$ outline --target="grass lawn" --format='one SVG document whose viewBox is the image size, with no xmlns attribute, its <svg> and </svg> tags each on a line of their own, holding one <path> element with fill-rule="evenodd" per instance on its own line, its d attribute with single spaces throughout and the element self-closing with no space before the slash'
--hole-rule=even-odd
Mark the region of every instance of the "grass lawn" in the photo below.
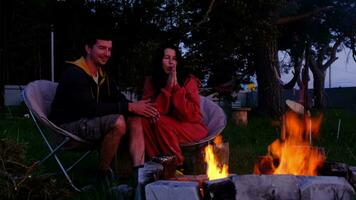
<svg viewBox="0 0 356 200">
<path fill-rule="evenodd" d="M 257 117 L 252 114 L 249 117 L 249 122 L 247 126 L 236 126 L 232 121 L 229 114 L 228 124 L 223 133 L 224 141 L 229 143 L 230 159 L 230 172 L 237 174 L 248 174 L 253 172 L 254 164 L 258 157 L 266 154 L 268 145 L 279 137 L 279 127 L 273 127 L 270 119 Z M 339 162 L 351 165 L 356 167 L 356 112 L 336 109 L 328 109 L 324 115 L 320 136 L 318 141 L 314 141 L 317 146 L 324 148 L 327 155 L 327 161 L 332 162 Z M 0 139 L 8 138 L 14 140 L 20 144 L 25 144 L 27 148 L 26 161 L 28 165 L 42 158 L 48 151 L 42 143 L 40 136 L 36 131 L 31 119 L 24 117 L 27 112 L 24 106 L 6 108 L 0 112 Z M 80 171 L 81 177 L 91 177 L 84 173 L 93 174 L 97 163 L 96 156 L 94 155 L 83 166 L 81 165 Z M 101 199 L 102 195 L 99 191 L 85 194 L 74 194 L 73 199 Z M 53 161 L 48 161 L 40 171 L 40 172 L 57 170 L 57 167 Z M 337 135 L 339 120 L 340 124 L 339 139 Z M 72 156 L 68 154 L 68 160 Z"/>
</svg>

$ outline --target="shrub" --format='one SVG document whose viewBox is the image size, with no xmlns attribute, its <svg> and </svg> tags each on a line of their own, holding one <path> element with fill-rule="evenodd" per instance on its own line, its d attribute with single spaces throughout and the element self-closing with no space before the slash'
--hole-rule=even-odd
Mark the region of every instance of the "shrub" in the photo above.
<svg viewBox="0 0 356 200">
<path fill-rule="evenodd" d="M 15 141 L 7 139 L 1 139 L 0 142 L 0 199 L 6 200 L 21 199 L 35 200 L 36 199 L 64 199 L 70 196 L 69 190 L 59 182 L 57 180 L 52 174 L 36 175 L 33 173 L 37 170 L 38 162 L 36 162 L 31 165 L 26 165 L 25 160 L 26 146 L 22 144 L 17 144 Z"/>
</svg>

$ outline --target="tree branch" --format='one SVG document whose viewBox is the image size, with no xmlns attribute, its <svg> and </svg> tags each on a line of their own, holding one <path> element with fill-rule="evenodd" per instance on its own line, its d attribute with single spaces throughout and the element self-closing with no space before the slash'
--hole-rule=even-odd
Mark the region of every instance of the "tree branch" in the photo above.
<svg viewBox="0 0 356 200">
<path fill-rule="evenodd" d="M 291 16 L 279 18 L 276 23 L 278 25 L 282 25 L 290 23 L 304 19 L 309 17 L 314 16 L 322 12 L 330 10 L 334 8 L 333 6 L 325 6 L 327 7 L 318 8 L 309 12 L 305 13 L 295 16 Z"/>
<path fill-rule="evenodd" d="M 311 53 L 310 54 L 310 55 L 305 57 L 308 58 L 310 68 L 309 66 L 309 69 L 314 73 L 320 71 L 320 69 L 319 69 L 317 64 L 315 60 L 313 54 L 312 56 Z M 312 51 L 310 49 L 309 53 L 310 52 Z M 310 48 L 309 46 L 308 48 Z"/>
<path fill-rule="evenodd" d="M 188 31 L 185 33 L 188 33 L 199 28 L 201 24 L 205 23 L 206 22 L 207 22 L 209 15 L 212 10 L 213 6 L 215 2 L 215 0 L 211 0 L 207 11 L 206 12 L 202 20 L 198 22 Z"/>
<path fill-rule="evenodd" d="M 329 47 L 329 44 L 325 44 L 321 46 L 323 47 L 321 48 L 317 51 L 315 52 L 317 53 L 316 58 L 316 62 L 317 66 L 323 67 L 321 66 L 323 66 L 324 56 L 326 54 Z"/>
<path fill-rule="evenodd" d="M 294 69 L 293 76 L 291 80 L 289 82 L 282 85 L 283 89 L 293 89 L 293 88 L 298 82 L 298 86 L 299 85 L 298 81 L 300 80 L 300 73 L 302 66 L 303 56 L 304 58 L 303 54 L 294 54 L 290 52 L 288 52 L 289 56 L 291 59 L 291 63 L 295 64 L 294 65 L 293 67 Z"/>
<path fill-rule="evenodd" d="M 300 71 L 302 63 L 301 60 L 302 60 L 301 58 L 295 66 L 294 68 L 295 72 L 294 70 L 294 75 L 292 79 L 287 83 L 283 85 L 283 89 L 292 89 L 298 81 L 300 78 Z"/>
<path fill-rule="evenodd" d="M 337 57 L 336 56 L 337 49 L 341 44 L 341 36 L 340 39 L 339 37 L 333 46 L 331 50 L 330 59 L 323 65 L 322 66 L 322 70 L 324 71 L 334 62 L 339 58 Z"/>
<path fill-rule="evenodd" d="M 208 17 L 210 13 L 212 10 L 213 6 L 215 2 L 215 0 L 211 0 L 210 4 L 207 11 L 204 16 L 202 20 L 201 21 L 197 23 L 195 27 L 198 28 L 201 24 L 205 23 L 208 19 Z"/>
<path fill-rule="evenodd" d="M 207 11 L 206 12 L 203 17 L 202 20 L 196 23 L 191 28 L 190 26 L 186 32 L 183 28 L 180 34 L 185 34 L 193 31 L 194 30 L 198 29 L 201 25 L 202 24 L 208 21 L 208 19 L 209 15 L 212 10 L 213 6 L 215 2 L 215 0 L 211 0 Z"/>
<path fill-rule="evenodd" d="M 355 37 L 350 37 L 351 43 L 351 50 L 352 48 L 353 58 L 356 63 L 356 51 L 355 42 L 356 42 L 354 38 Z"/>
</svg>

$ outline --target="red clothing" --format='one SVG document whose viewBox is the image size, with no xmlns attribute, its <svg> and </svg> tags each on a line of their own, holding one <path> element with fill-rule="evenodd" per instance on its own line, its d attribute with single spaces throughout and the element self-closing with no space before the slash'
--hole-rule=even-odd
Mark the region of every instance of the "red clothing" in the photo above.
<svg viewBox="0 0 356 200">
<path fill-rule="evenodd" d="M 200 100 L 198 88 L 200 81 L 195 77 L 191 75 L 186 79 L 183 87 L 178 86 L 178 85 L 173 88 L 162 88 L 158 96 L 154 97 L 154 93 L 155 91 L 153 87 L 151 77 L 146 78 L 144 88 L 143 99 L 152 99 L 152 102 L 155 102 L 160 114 L 159 120 L 155 123 L 150 123 L 148 119 L 143 119 L 143 129 L 145 136 L 145 146 L 146 152 L 149 157 L 156 156 L 160 154 L 167 155 L 174 154 L 177 158 L 177 164 L 179 165 L 183 164 L 184 159 L 179 144 L 189 142 L 197 141 L 207 136 L 207 127 L 202 121 L 202 117 L 200 109 Z"/>
</svg>

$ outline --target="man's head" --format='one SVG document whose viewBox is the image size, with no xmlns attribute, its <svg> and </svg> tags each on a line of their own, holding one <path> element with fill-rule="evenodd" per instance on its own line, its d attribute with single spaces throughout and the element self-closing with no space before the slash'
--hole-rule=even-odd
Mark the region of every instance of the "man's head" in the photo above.
<svg viewBox="0 0 356 200">
<path fill-rule="evenodd" d="M 85 57 L 97 67 L 101 67 L 101 66 L 105 65 L 111 56 L 112 43 L 112 39 L 111 34 L 109 34 L 104 31 L 103 32 L 96 34 L 92 34 L 86 38 L 85 43 Z"/>
<path fill-rule="evenodd" d="M 100 67 L 106 64 L 110 57 L 111 57 L 112 41 L 113 40 L 110 40 L 96 39 L 96 42 L 92 45 L 86 44 L 85 47 L 86 55 L 86 59 L 89 59 L 95 66 Z"/>
</svg>

